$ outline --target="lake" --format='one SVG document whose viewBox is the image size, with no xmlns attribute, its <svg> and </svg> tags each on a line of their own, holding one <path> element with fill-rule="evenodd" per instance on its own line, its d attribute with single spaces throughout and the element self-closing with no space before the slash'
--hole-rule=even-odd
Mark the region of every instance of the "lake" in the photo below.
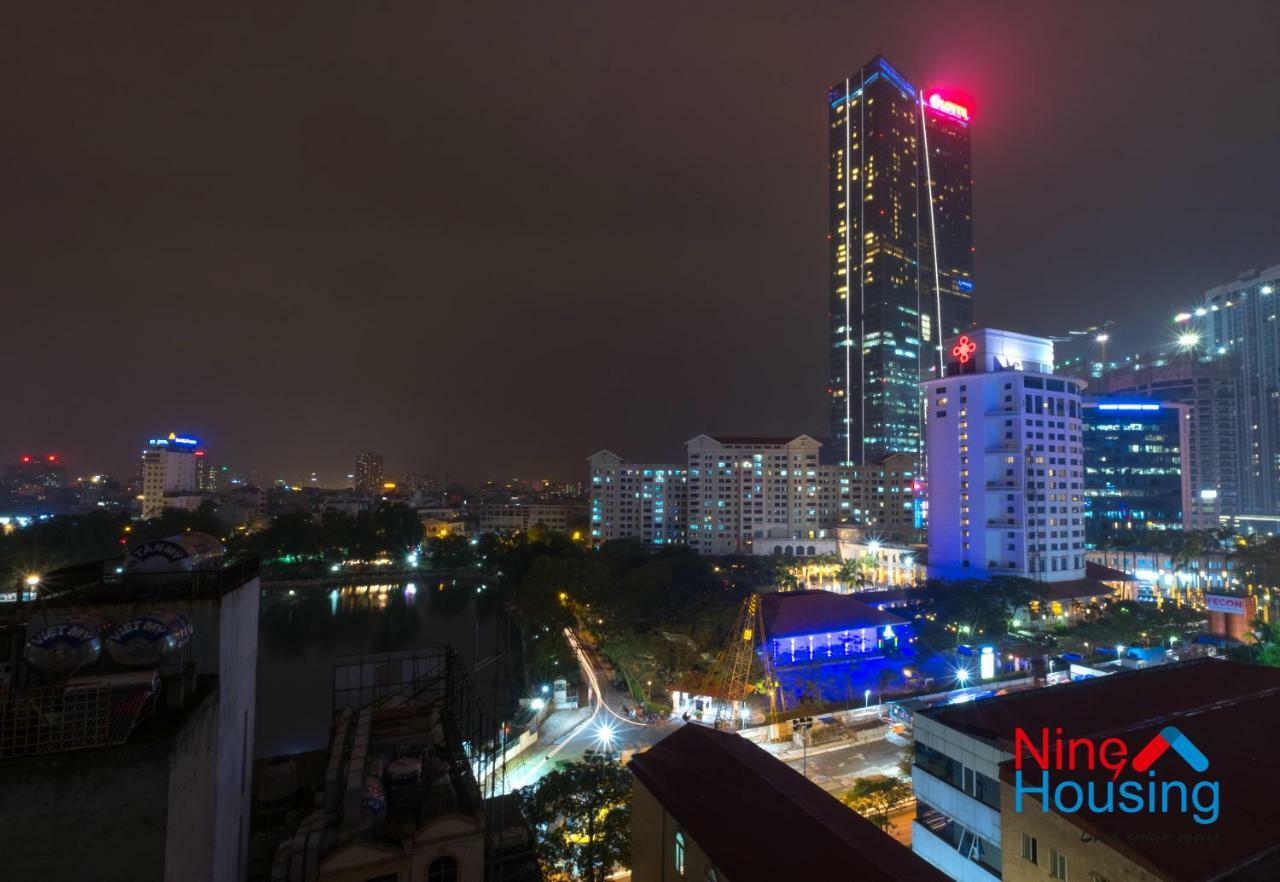
<svg viewBox="0 0 1280 882">
<path fill-rule="evenodd" d="M 481 669 L 472 676 L 481 699 L 492 708 L 495 703 L 495 678 L 503 667 L 491 661 L 501 643 L 499 631 L 504 617 L 495 613 L 496 599 L 483 579 L 468 577 L 435 577 L 425 571 L 420 579 L 390 582 L 367 581 L 324 584 L 290 588 L 267 585 L 263 588 L 260 613 L 255 756 L 261 758 L 324 749 L 328 745 L 332 711 L 333 664 L 342 656 L 451 645 L 468 667 Z"/>
</svg>

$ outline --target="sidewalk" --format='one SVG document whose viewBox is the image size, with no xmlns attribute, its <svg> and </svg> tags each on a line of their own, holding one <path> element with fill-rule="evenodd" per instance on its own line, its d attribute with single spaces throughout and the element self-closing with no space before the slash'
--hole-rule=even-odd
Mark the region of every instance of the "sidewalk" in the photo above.
<svg viewBox="0 0 1280 882">
<path fill-rule="evenodd" d="M 592 714 L 592 708 L 578 708 L 553 711 L 543 722 L 540 728 L 538 741 L 531 747 L 512 759 L 507 765 L 505 772 L 509 782 L 521 781 L 523 770 L 539 763 L 580 724 Z"/>
<path fill-rule="evenodd" d="M 539 731 L 539 745 L 554 743 L 558 741 L 575 727 L 592 714 L 592 707 L 580 707 L 575 709 L 554 710 L 543 722 Z"/>
</svg>

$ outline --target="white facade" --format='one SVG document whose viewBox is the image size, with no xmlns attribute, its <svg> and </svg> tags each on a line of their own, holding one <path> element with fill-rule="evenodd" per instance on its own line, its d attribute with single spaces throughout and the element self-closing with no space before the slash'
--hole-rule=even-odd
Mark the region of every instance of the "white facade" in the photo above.
<svg viewBox="0 0 1280 882">
<path fill-rule="evenodd" d="M 681 544 L 685 541 L 687 492 L 687 470 L 682 465 L 653 463 L 628 463 L 612 451 L 602 450 L 590 456 L 590 525 L 592 540 L 596 544 L 624 538 L 635 538 L 647 545 Z"/>
<path fill-rule="evenodd" d="M 1001 843 L 1001 812 L 999 808 L 999 764 L 1012 757 L 996 746 L 943 725 L 923 714 L 917 714 L 913 724 L 916 758 L 912 771 L 913 791 L 917 800 L 917 817 L 912 826 L 912 850 L 953 879 L 963 882 L 997 882 L 1002 864 Z"/>
<path fill-rule="evenodd" d="M 949 340 L 945 349 L 950 354 L 945 377 L 922 382 L 926 412 L 929 572 L 930 578 L 959 579 L 1009 575 L 1056 581 L 1084 578 L 1083 476 L 1081 418 L 1082 380 L 1053 376 L 1053 345 L 1046 339 L 982 328 Z"/>
<path fill-rule="evenodd" d="M 839 468 L 819 465 L 820 442 L 804 434 L 791 439 L 726 437 L 719 439 L 701 434 L 685 444 L 688 452 L 688 544 L 703 554 L 751 553 L 754 536 L 789 536 L 796 539 L 818 538 L 822 528 L 833 523 L 839 514 Z"/>
<path fill-rule="evenodd" d="M 152 438 L 142 454 L 142 518 L 157 517 L 164 509 L 178 504 L 178 498 L 199 493 L 199 484 L 197 470 L 196 445 L 193 440 L 170 433 L 168 438 Z"/>
<path fill-rule="evenodd" d="M 591 455 L 591 534 L 594 542 L 633 537 L 649 545 L 686 544 L 703 554 L 752 554 L 755 537 L 767 537 L 771 550 L 779 539 L 818 540 L 827 536 L 826 529 L 840 520 L 842 507 L 848 508 L 848 468 L 819 464 L 820 442 L 804 434 L 793 438 L 730 437 L 714 438 L 702 434 L 686 443 L 687 464 L 629 463 L 607 449 Z"/>
</svg>

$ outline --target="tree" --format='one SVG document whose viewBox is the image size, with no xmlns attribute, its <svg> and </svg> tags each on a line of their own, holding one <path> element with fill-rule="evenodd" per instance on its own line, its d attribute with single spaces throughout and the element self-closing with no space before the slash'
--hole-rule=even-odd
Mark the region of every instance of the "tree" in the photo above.
<svg viewBox="0 0 1280 882">
<path fill-rule="evenodd" d="M 846 795 L 844 800 L 852 809 L 885 831 L 890 827 L 889 817 L 894 808 L 912 797 L 911 783 L 904 778 L 877 776 L 857 779 L 853 787 Z"/>
<path fill-rule="evenodd" d="M 599 756 L 549 773 L 535 784 L 520 791 L 522 811 L 536 832 L 538 856 L 550 879 L 580 879 L 586 882 L 602 882 L 616 866 L 628 861 L 630 849 L 631 782 L 629 773 L 617 762 Z"/>
<path fill-rule="evenodd" d="M 418 548 L 423 539 L 423 526 L 414 509 L 402 503 L 384 503 L 375 511 L 374 518 L 378 532 L 383 541 L 385 550 L 397 553 L 402 553 Z"/>
</svg>

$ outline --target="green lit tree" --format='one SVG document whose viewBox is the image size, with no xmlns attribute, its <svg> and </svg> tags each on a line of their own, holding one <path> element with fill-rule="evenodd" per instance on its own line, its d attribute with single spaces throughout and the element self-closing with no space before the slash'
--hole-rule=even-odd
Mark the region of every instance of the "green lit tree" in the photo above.
<svg viewBox="0 0 1280 882">
<path fill-rule="evenodd" d="M 904 778 L 878 776 L 857 779 L 852 788 L 846 795 L 844 800 L 852 809 L 885 831 L 890 827 L 890 814 L 896 807 L 910 799 L 912 795 L 912 787 L 910 781 Z"/>
<path fill-rule="evenodd" d="M 630 774 L 617 762 L 600 757 L 592 757 L 581 763 L 574 763 L 552 772 L 520 792 L 522 811 L 536 833 L 538 855 L 548 878 L 602 882 L 618 865 L 625 865 L 629 858 L 630 844 L 631 785 Z"/>
</svg>

